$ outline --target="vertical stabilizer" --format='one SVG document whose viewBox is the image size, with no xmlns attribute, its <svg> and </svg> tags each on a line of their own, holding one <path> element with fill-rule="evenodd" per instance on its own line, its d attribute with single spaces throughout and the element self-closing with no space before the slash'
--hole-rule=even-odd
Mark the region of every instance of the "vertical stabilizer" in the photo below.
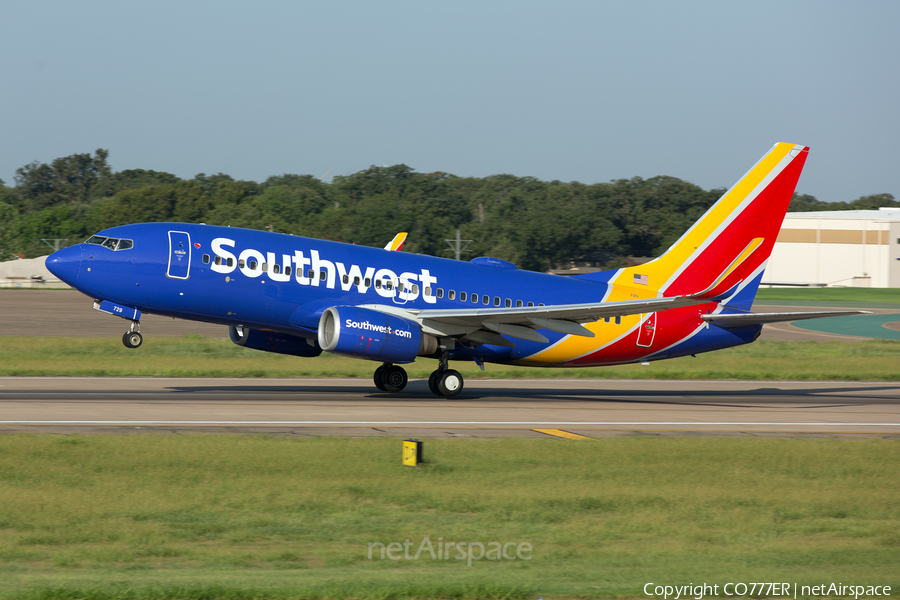
<svg viewBox="0 0 900 600">
<path fill-rule="evenodd" d="M 677 241 L 660 257 L 643 265 L 622 269 L 613 280 L 614 284 L 631 286 L 636 283 L 663 296 L 677 296 L 690 295 L 708 298 L 720 297 L 735 289 L 743 282 L 750 283 L 750 278 L 758 280 L 775 242 L 808 153 L 808 147 L 787 143 L 778 143 L 729 190 Z"/>
</svg>

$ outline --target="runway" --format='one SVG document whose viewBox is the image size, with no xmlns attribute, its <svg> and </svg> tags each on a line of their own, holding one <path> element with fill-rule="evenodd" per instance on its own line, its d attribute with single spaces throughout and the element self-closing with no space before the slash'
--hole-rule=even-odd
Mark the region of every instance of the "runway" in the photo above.
<svg viewBox="0 0 900 600">
<path fill-rule="evenodd" d="M 565 380 L 469 380 L 463 393 L 452 399 L 433 397 L 424 381 L 413 381 L 399 394 L 380 393 L 368 380 L 296 380 L 87 378 L 0 378 L 0 431 L 149 433 L 224 432 L 302 436 L 477 437 L 546 437 L 554 431 L 573 433 L 590 438 L 634 434 L 753 435 L 849 435 L 900 436 L 900 383 Z"/>
</svg>

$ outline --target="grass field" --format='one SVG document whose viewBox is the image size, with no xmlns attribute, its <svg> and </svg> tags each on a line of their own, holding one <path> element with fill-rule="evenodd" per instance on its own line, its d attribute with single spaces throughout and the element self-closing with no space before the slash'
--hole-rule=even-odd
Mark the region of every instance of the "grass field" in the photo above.
<svg viewBox="0 0 900 600">
<path fill-rule="evenodd" d="M 377 363 L 324 354 L 316 358 L 299 358 L 244 349 L 226 340 L 192 336 L 181 338 L 146 338 L 141 348 L 134 350 L 124 348 L 119 338 L 37 338 L 0 336 L 0 376 L 129 376 L 180 377 L 349 377 L 370 378 Z M 786 342 L 760 341 L 753 344 L 690 357 L 654 362 L 648 366 L 634 365 L 580 369 L 541 369 L 487 364 L 484 373 L 472 362 L 452 362 L 467 378 L 539 378 L 554 377 L 577 378 L 844 380 L 900 380 L 900 340 L 873 340 L 855 343 L 833 342 Z M 427 378 L 436 365 L 434 360 L 421 359 L 406 367 L 411 378 Z"/>
<path fill-rule="evenodd" d="M 896 501 L 900 476 L 900 445 L 896 440 L 679 437 L 629 437 L 575 442 L 558 440 L 428 440 L 425 450 L 427 464 L 414 468 L 400 466 L 399 441 L 387 439 L 291 439 L 257 436 L 65 436 L 0 435 L 0 599 L 65 599 L 360 598 L 452 597 L 511 598 L 638 597 L 644 583 L 724 583 L 737 581 L 834 582 L 900 585 L 900 504 Z M 530 560 L 456 560 L 434 560 L 426 552 L 417 560 L 368 559 L 369 543 L 413 542 L 412 556 L 426 535 L 434 542 L 531 543 Z"/>
</svg>

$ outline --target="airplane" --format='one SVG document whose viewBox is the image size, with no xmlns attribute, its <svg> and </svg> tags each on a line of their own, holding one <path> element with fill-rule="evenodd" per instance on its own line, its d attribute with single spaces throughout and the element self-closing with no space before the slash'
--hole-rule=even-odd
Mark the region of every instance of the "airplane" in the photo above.
<svg viewBox="0 0 900 600">
<path fill-rule="evenodd" d="M 756 341 L 764 323 L 865 313 L 861 311 L 754 313 L 749 311 L 809 151 L 804 145 L 777 143 L 659 258 L 642 265 L 568 277 L 519 270 L 513 263 L 484 256 L 465 262 L 397 251 L 407 236 L 401 233 L 383 249 L 247 229 L 184 223 L 143 223 L 111 227 L 49 256 L 45 266 L 60 279 L 94 299 L 93 308 L 131 321 L 122 341 L 128 349 L 141 346 L 140 319 L 144 312 L 228 326 L 231 341 L 245 348 L 309 358 L 325 352 L 378 362 L 373 378 L 377 389 L 394 393 L 403 390 L 409 378 L 402 366 L 423 357 L 439 361 L 427 384 L 434 395 L 452 397 L 463 390 L 464 379 L 448 362 L 465 361 L 546 367 L 586 367 L 648 362 L 717 350 Z"/>
</svg>

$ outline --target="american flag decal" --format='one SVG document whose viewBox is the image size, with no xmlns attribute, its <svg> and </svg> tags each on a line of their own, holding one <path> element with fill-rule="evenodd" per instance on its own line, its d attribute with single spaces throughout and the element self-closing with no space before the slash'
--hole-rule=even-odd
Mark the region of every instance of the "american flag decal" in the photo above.
<svg viewBox="0 0 900 600">
<path fill-rule="evenodd" d="M 644 275 L 634 274 L 634 282 L 635 284 L 644 285 L 648 285 L 649 283 L 649 279 L 647 275 Z"/>
</svg>

